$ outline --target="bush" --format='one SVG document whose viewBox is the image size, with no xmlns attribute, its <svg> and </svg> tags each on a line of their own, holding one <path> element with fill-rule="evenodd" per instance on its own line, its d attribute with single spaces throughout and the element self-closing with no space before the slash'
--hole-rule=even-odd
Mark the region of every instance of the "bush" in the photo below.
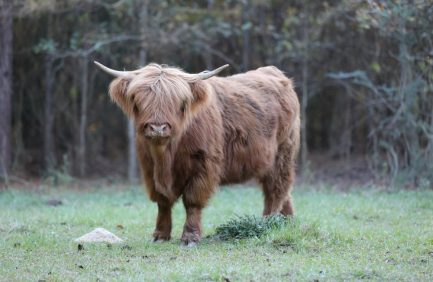
<svg viewBox="0 0 433 282">
<path fill-rule="evenodd" d="M 243 215 L 231 220 L 226 223 L 219 226 L 216 229 L 215 237 L 221 240 L 241 239 L 252 238 L 258 238 L 274 230 L 280 229 L 285 226 L 286 226 L 289 221 L 287 218 L 280 215 L 276 215 L 267 217 L 260 217 L 247 215 Z"/>
</svg>

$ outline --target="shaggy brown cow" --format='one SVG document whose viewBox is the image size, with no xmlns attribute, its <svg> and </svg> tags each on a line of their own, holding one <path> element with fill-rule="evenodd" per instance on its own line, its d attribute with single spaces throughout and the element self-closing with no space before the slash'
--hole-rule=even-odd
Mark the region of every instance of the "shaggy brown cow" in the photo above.
<svg viewBox="0 0 433 282">
<path fill-rule="evenodd" d="M 280 213 L 286 216 L 293 214 L 294 210 L 290 194 L 295 175 L 294 168 L 299 145 L 300 129 L 299 103 L 291 81 L 277 68 L 270 66 L 228 77 L 212 77 L 227 66 L 197 74 L 189 74 L 179 69 L 155 64 L 151 64 L 136 71 L 115 71 L 95 62 L 102 69 L 108 73 L 117 77 L 110 85 L 109 92 L 111 97 L 129 117 L 134 119 L 136 128 L 136 144 L 147 191 L 151 200 L 158 204 L 158 212 L 154 240 L 170 240 L 172 226 L 171 211 L 173 204 L 182 196 L 187 216 L 181 240 L 186 245 L 193 244 L 201 239 L 201 212 L 219 184 L 227 184 L 238 183 L 255 178 L 262 184 L 264 195 L 264 216 Z"/>
</svg>

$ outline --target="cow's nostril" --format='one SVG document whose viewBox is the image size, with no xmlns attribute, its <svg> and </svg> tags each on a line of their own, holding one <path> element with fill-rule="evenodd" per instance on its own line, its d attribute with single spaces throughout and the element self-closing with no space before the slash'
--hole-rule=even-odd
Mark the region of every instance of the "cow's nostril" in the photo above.
<svg viewBox="0 0 433 282">
<path fill-rule="evenodd" d="M 153 131 L 162 132 L 168 130 L 170 126 L 168 125 L 170 124 L 165 123 L 161 124 L 157 123 L 147 123 L 149 124 L 145 124 Z"/>
</svg>

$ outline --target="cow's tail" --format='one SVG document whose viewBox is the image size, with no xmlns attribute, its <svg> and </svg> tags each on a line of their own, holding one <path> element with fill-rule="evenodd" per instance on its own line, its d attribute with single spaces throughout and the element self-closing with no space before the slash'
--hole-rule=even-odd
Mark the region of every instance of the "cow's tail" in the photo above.
<svg viewBox="0 0 433 282">
<path fill-rule="evenodd" d="M 300 146 L 300 140 L 301 136 L 300 135 L 301 125 L 300 116 L 298 112 L 297 114 L 294 118 L 291 130 L 289 133 L 289 142 L 291 146 L 291 150 L 290 159 L 293 165 L 295 164 L 299 152 Z"/>
<path fill-rule="evenodd" d="M 287 112 L 290 113 L 290 117 L 287 128 L 286 134 L 286 139 L 290 146 L 290 161 L 292 165 L 295 165 L 299 151 L 300 147 L 300 142 L 301 134 L 300 136 L 301 126 L 300 107 L 299 100 L 296 93 L 294 89 L 293 83 L 291 79 L 286 78 L 286 94 L 285 105 L 287 108 Z"/>
</svg>

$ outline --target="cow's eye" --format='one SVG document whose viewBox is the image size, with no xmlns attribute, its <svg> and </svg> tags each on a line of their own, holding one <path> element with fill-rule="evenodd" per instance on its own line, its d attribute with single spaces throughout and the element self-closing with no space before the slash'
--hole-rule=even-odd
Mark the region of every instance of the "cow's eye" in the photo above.
<svg viewBox="0 0 433 282">
<path fill-rule="evenodd" d="M 133 112 L 134 114 L 138 114 L 139 113 L 139 109 L 136 104 L 135 106 L 134 104 L 133 108 Z"/>
<path fill-rule="evenodd" d="M 183 114 L 185 114 L 186 108 L 186 101 L 182 102 L 180 109 L 180 113 Z"/>
</svg>

